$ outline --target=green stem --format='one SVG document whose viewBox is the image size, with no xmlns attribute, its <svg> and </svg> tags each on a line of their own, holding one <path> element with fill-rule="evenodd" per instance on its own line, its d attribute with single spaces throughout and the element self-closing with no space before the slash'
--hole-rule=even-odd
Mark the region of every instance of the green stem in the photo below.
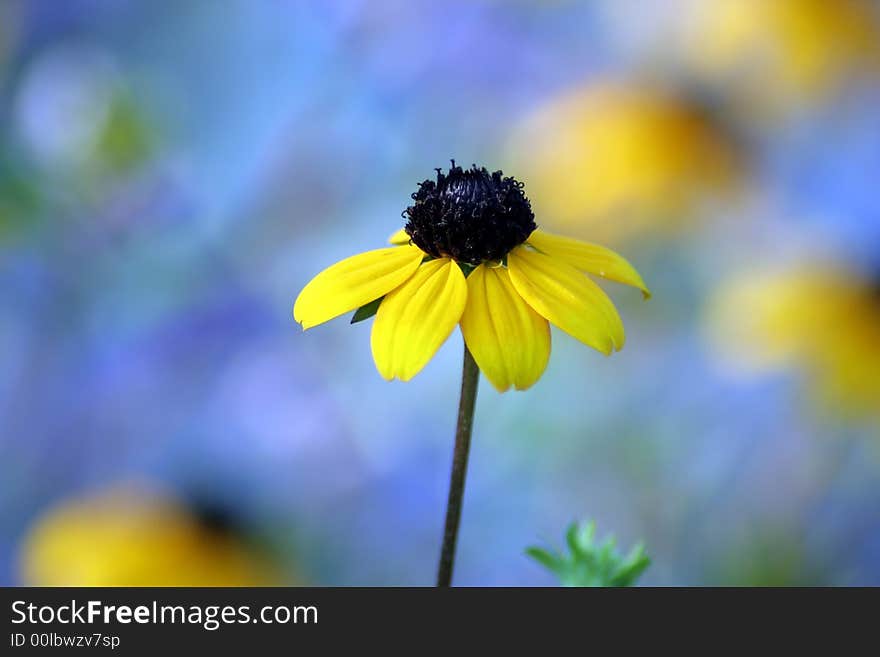
<svg viewBox="0 0 880 657">
<path fill-rule="evenodd" d="M 452 578 L 458 530 L 460 522 L 474 413 L 480 370 L 465 344 L 461 390 L 447 508 L 444 534 L 438 569 L 437 587 L 450 587 Z"/>
</svg>

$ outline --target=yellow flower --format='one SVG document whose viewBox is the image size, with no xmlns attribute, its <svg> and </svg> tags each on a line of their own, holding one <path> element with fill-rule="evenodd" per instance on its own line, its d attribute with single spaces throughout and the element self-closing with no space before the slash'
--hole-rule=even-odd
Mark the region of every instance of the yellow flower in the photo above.
<svg viewBox="0 0 880 657">
<path fill-rule="evenodd" d="M 729 195 L 738 179 L 739 159 L 736 146 L 703 109 L 659 88 L 602 82 L 569 92 L 542 106 L 513 132 L 510 139 L 511 156 L 527 180 L 536 211 L 549 223 L 614 241 L 649 231 L 677 231 L 692 218 L 702 202 L 719 195 Z"/>
<path fill-rule="evenodd" d="M 67 501 L 52 509 L 37 521 L 24 540 L 21 551 L 21 576 L 24 584 L 32 586 L 241 586 L 278 584 L 277 574 L 232 535 L 206 525 L 175 501 L 140 487 L 122 487 L 95 495 Z"/>
<path fill-rule="evenodd" d="M 689 61 L 703 74 L 721 80 L 735 88 L 738 96 L 752 110 L 758 105 L 778 106 L 821 98 L 851 78 L 853 73 L 866 72 L 876 74 L 880 69 L 880 22 L 876 6 L 863 0 L 714 0 L 710 2 L 697 2 L 690 20 L 681 21 L 687 27 L 681 42 Z"/>
<path fill-rule="evenodd" d="M 876 414 L 880 387 L 880 299 L 875 285 L 850 271 L 818 260 L 774 270 L 758 270 L 733 276 L 720 287 L 707 311 L 707 336 L 721 364 L 731 373 L 751 375 L 798 367 L 809 376 L 810 386 L 831 411 L 851 415 Z"/>
<path fill-rule="evenodd" d="M 376 368 L 385 379 L 410 380 L 427 364 L 459 323 L 465 341 L 480 369 L 499 391 L 528 389 L 541 377 L 550 355 L 550 322 L 606 356 L 624 346 L 624 326 L 611 300 L 585 273 L 637 287 L 648 297 L 649 292 L 637 271 L 619 255 L 606 248 L 538 231 L 522 184 L 500 172 L 490 173 L 484 168 L 463 169 L 453 164 L 447 175 L 438 170 L 436 181 L 423 181 L 406 211 L 407 227 L 392 237 L 393 246 L 350 257 L 321 272 L 302 290 L 294 306 L 294 317 L 306 329 L 380 300 L 370 338 Z"/>
</svg>

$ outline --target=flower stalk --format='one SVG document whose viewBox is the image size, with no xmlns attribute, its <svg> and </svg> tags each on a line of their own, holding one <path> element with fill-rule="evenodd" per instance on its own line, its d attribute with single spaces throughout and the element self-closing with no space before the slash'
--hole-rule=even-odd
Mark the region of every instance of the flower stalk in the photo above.
<svg viewBox="0 0 880 657">
<path fill-rule="evenodd" d="M 461 390 L 448 498 L 444 533 L 438 568 L 437 587 L 450 587 L 452 579 L 458 531 L 461 516 L 475 407 L 480 371 L 468 347 L 464 345 L 464 353 Z"/>
</svg>

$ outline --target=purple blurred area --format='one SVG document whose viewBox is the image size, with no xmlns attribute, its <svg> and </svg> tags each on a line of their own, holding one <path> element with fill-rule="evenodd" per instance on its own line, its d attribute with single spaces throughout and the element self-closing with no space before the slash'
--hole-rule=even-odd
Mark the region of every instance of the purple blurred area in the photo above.
<svg viewBox="0 0 880 657">
<path fill-rule="evenodd" d="M 333 585 L 431 585 L 442 529 L 459 381 L 461 338 L 457 330 L 426 369 L 410 383 L 384 383 L 371 362 L 368 321 L 351 327 L 345 317 L 303 334 L 290 313 L 295 296 L 315 273 L 343 257 L 385 244 L 418 183 L 454 158 L 520 177 L 518 163 L 547 166 L 515 137 L 523 124 L 573 91 L 610 83 L 655 89 L 707 116 L 737 157 L 735 200 L 720 192 L 680 210 L 686 221 L 649 218 L 614 237 L 628 216 L 601 219 L 602 238 L 636 264 L 655 294 L 647 304 L 629 288 L 607 286 L 627 326 L 627 348 L 608 360 L 555 330 L 550 367 L 530 391 L 500 395 L 482 382 L 455 577 L 461 585 L 553 585 L 552 576 L 523 554 L 529 544 L 559 544 L 570 520 L 593 518 L 625 547 L 644 539 L 653 561 L 642 582 L 655 585 L 880 584 L 880 413 L 839 414 L 815 400 L 816 375 L 793 366 L 742 378 L 728 376 L 705 339 L 704 312 L 722 280 L 764 265 L 806 258 L 818 250 L 858 273 L 880 271 L 880 83 L 872 53 L 857 52 L 818 82 L 780 67 L 790 85 L 736 86 L 760 67 L 707 71 L 690 63 L 697 54 L 665 51 L 674 16 L 692 16 L 694 2 L 675 0 L 663 12 L 652 3 L 558 0 L 187 2 L 9 0 L 0 4 L 0 260 L 4 304 L 0 332 L 0 584 L 21 584 L 26 538 L 52 508 L 132 480 L 151 480 L 196 510 L 208 503 L 233 519 L 243 541 L 260 543 L 286 581 Z M 558 198 L 542 183 L 532 196 L 539 224 L 589 240 L 594 220 L 541 216 Z M 661 168 L 689 147 L 677 136 L 655 164 Z M 822 31 L 786 37 L 818 49 L 826 37 Z M 674 184 L 701 187 L 698 170 Z M 582 155 L 601 171 L 604 150 Z M 787 65 L 804 57 L 798 49 L 780 55 Z"/>
</svg>

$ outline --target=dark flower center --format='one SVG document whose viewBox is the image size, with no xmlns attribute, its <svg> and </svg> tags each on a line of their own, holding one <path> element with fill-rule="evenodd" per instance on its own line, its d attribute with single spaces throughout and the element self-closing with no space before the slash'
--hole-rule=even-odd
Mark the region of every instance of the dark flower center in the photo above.
<svg viewBox="0 0 880 657">
<path fill-rule="evenodd" d="M 870 298 L 874 301 L 876 306 L 880 309 L 880 269 L 874 271 L 873 276 L 869 279 L 868 286 L 868 293 Z"/>
<path fill-rule="evenodd" d="M 438 168 L 436 181 L 426 180 L 419 184 L 419 190 L 411 195 L 415 203 L 402 212 L 406 222 L 405 230 L 415 245 L 433 257 L 451 257 L 459 262 L 477 265 L 485 261 L 500 260 L 512 249 L 525 241 L 536 227 L 530 202 L 523 192 L 523 184 L 511 177 L 504 177 L 501 171 L 490 172 L 475 165 L 466 170 L 455 165 L 454 159 L 447 175 Z"/>
<path fill-rule="evenodd" d="M 194 496 L 189 502 L 188 506 L 201 528 L 209 532 L 220 535 L 232 535 L 242 532 L 243 528 L 239 519 L 233 510 L 223 503 L 198 496 Z"/>
</svg>

